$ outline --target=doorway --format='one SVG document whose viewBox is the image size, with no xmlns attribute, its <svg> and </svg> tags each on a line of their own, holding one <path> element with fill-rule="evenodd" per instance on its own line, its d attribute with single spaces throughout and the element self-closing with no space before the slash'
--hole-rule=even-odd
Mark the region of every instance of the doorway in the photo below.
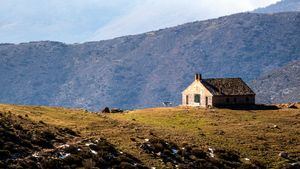
<svg viewBox="0 0 300 169">
<path fill-rule="evenodd" d="M 189 98 L 187 94 L 186 96 L 186 105 L 190 104 L 189 103 Z"/>
</svg>

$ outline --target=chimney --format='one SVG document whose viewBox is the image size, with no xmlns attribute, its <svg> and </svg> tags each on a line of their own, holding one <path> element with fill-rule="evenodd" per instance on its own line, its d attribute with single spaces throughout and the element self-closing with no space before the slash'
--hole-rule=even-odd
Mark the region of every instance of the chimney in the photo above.
<svg viewBox="0 0 300 169">
<path fill-rule="evenodd" d="M 201 81 L 202 79 L 202 75 L 197 73 L 195 75 L 195 80 L 197 81 Z"/>
</svg>

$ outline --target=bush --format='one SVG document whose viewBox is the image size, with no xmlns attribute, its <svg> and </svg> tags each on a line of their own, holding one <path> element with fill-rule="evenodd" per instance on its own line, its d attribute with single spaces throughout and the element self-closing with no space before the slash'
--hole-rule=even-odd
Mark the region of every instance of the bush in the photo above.
<svg viewBox="0 0 300 169">
<path fill-rule="evenodd" d="M 238 154 L 232 151 L 220 150 L 216 150 L 215 152 L 218 158 L 223 159 L 227 161 L 238 162 L 240 162 L 240 158 Z"/>
<path fill-rule="evenodd" d="M 92 160 L 94 159 L 85 159 L 82 163 L 83 167 L 86 169 L 93 169 L 91 168 L 95 167 L 96 163 Z"/>
<path fill-rule="evenodd" d="M 5 159 L 12 157 L 11 156 L 10 152 L 7 150 L 0 150 L 0 159 L 4 160 Z"/>
<path fill-rule="evenodd" d="M 196 157 L 200 159 L 204 159 L 207 158 L 207 153 L 199 149 L 192 149 L 191 153 L 196 156 Z"/>
<path fill-rule="evenodd" d="M 119 168 L 130 169 L 135 169 L 136 167 L 131 164 L 127 162 L 121 162 L 119 166 Z"/>
</svg>

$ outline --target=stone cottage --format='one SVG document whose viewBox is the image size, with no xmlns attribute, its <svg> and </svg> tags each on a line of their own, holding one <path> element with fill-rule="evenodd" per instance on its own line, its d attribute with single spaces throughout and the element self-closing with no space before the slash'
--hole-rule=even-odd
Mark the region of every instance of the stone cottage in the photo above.
<svg viewBox="0 0 300 169">
<path fill-rule="evenodd" d="M 190 106 L 213 107 L 217 107 L 235 105 L 255 105 L 255 94 L 247 84 L 240 78 L 222 78 L 202 79 L 201 74 L 196 74 L 194 82 L 189 86 L 182 92 L 182 106 Z"/>
</svg>

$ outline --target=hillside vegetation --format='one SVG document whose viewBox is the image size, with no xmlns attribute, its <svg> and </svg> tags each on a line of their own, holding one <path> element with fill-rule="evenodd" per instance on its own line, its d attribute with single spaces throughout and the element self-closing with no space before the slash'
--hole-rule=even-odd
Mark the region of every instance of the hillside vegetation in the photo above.
<svg viewBox="0 0 300 169">
<path fill-rule="evenodd" d="M 260 96 L 257 101 L 259 102 L 263 102 L 266 100 L 270 103 L 282 103 L 287 101 L 288 102 L 295 102 L 299 101 L 300 95 L 300 61 L 296 61 L 289 64 L 282 67 L 282 68 L 271 71 L 265 74 L 258 78 L 251 84 L 256 92 L 256 94 Z"/>
<path fill-rule="evenodd" d="M 36 42 L 17 44 L 0 44 L 0 83 L 2 91 L 0 95 L 0 102 L 5 103 L 60 106 L 69 107 L 83 107 L 90 110 L 98 110 L 106 106 L 111 107 L 127 108 L 153 106 L 158 106 L 164 101 L 170 101 L 178 105 L 181 97 L 180 92 L 188 86 L 193 80 L 194 73 L 199 72 L 203 74 L 203 78 L 218 77 L 240 77 L 249 82 L 259 77 L 266 72 L 272 71 L 300 58 L 300 13 L 267 14 L 245 13 L 237 14 L 210 20 L 190 23 L 170 28 L 132 36 L 127 36 L 105 41 L 69 45 L 57 42 Z M 258 93 L 257 97 L 270 98 L 262 96 Z M 277 82 L 273 81 L 272 85 L 276 86 Z M 273 100 L 262 100 L 267 103 Z M 264 91 L 267 95 L 270 91 Z"/>
<path fill-rule="evenodd" d="M 35 124 L 38 123 L 56 128 L 68 128 L 78 135 L 65 141 L 69 144 L 87 151 L 85 144 L 89 142 L 94 144 L 96 139 L 99 141 L 105 139 L 104 145 L 108 144 L 112 146 L 111 151 L 115 152 L 114 156 L 119 157 L 115 164 L 105 164 L 108 166 L 112 166 L 116 164 L 120 164 L 133 167 L 137 165 L 141 167 L 155 167 L 160 168 L 167 167 L 171 168 L 175 167 L 186 168 L 205 166 L 224 168 L 251 168 L 255 167 L 262 168 L 274 168 L 291 167 L 300 161 L 300 113 L 299 109 L 286 108 L 282 109 L 266 110 L 246 110 L 212 109 L 183 108 L 179 107 L 171 108 L 156 108 L 135 110 L 120 114 L 96 114 L 83 110 L 48 107 L 7 105 L 0 105 L 0 112 L 31 121 Z M 92 165 L 97 166 L 101 161 L 94 161 L 100 158 L 90 154 L 88 161 L 83 165 Z M 70 151 L 70 157 L 82 157 L 75 151 Z M 71 150 L 59 149 L 54 149 L 53 152 L 64 153 Z M 89 147 L 92 150 L 104 151 L 103 147 Z M 62 166 L 69 164 L 65 159 L 59 159 Z M 279 153 L 283 152 L 288 156 L 279 157 Z M 102 158 L 110 158 L 104 153 L 100 153 L 105 155 Z M 121 157 L 123 153 L 126 157 Z M 50 164 L 55 164 L 56 160 Z M 79 166 L 84 164 L 80 163 Z"/>
<path fill-rule="evenodd" d="M 260 8 L 256 10 L 254 10 L 254 12 L 261 13 L 272 13 L 287 12 L 300 11 L 300 1 L 298 0 L 282 0 L 274 4 L 273 4 L 264 8 Z"/>
</svg>

